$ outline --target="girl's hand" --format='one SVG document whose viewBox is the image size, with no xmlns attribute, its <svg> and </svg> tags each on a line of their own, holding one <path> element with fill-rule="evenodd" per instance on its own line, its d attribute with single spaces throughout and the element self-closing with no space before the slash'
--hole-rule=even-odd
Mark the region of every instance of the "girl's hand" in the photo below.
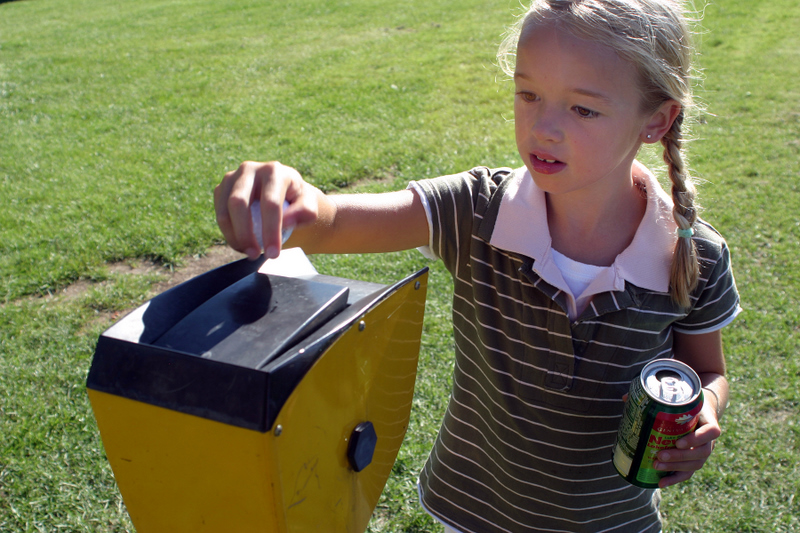
<svg viewBox="0 0 800 533">
<path fill-rule="evenodd" d="M 228 172 L 215 189 L 214 199 L 217 222 L 226 240 L 233 249 L 247 254 L 253 260 L 262 254 L 254 231 L 262 231 L 265 255 L 268 259 L 278 257 L 281 246 L 281 228 L 314 222 L 318 217 L 317 190 L 305 182 L 296 170 L 276 162 L 263 163 L 243 162 L 236 171 Z M 262 228 L 254 228 L 250 208 L 255 201 L 260 201 Z M 284 200 L 290 204 L 284 213 Z"/>
<path fill-rule="evenodd" d="M 722 434 L 716 414 L 717 408 L 712 404 L 713 400 L 707 397 L 699 416 L 698 425 L 695 431 L 679 439 L 676 443 L 676 448 L 660 451 L 657 455 L 658 460 L 654 466 L 659 470 L 674 471 L 674 474 L 661 479 L 659 483 L 659 488 L 664 488 L 688 480 L 698 470 L 702 468 L 714 449 L 715 441 Z"/>
<path fill-rule="evenodd" d="M 410 189 L 378 194 L 341 194 L 329 196 L 303 180 L 296 170 L 276 162 L 264 163 L 244 162 L 237 170 L 227 173 L 215 190 L 215 208 L 218 225 L 230 246 L 254 259 L 258 258 L 261 251 L 254 232 L 251 207 L 256 201 L 260 202 L 262 228 L 254 228 L 262 233 L 265 256 L 272 259 L 279 255 L 282 243 L 282 228 L 295 228 L 285 245 L 301 247 L 306 254 L 327 253 L 374 253 L 406 250 L 429 244 L 429 233 L 426 213 L 419 195 Z M 284 209 L 284 201 L 288 202 L 288 208 Z"/>
</svg>

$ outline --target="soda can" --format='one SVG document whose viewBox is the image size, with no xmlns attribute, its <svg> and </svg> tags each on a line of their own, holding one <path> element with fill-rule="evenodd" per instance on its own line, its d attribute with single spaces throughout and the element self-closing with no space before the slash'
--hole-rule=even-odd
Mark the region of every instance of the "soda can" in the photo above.
<svg viewBox="0 0 800 533">
<path fill-rule="evenodd" d="M 702 386 L 699 377 L 692 368 L 682 362 L 670 359 L 657 359 L 647 364 L 643 369 L 641 375 L 632 381 L 613 452 L 613 463 L 619 474 L 631 484 L 645 488 L 656 488 L 660 479 L 671 473 L 654 469 L 656 454 L 661 450 L 674 448 L 676 440 L 695 430 L 703 402 Z"/>
</svg>

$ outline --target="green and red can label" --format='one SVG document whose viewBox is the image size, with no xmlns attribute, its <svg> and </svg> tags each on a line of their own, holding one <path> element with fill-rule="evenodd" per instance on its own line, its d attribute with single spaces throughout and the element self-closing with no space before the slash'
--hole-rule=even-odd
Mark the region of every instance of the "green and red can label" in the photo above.
<svg viewBox="0 0 800 533">
<path fill-rule="evenodd" d="M 688 365 L 671 359 L 658 359 L 647 364 L 639 377 L 632 381 L 613 453 L 613 463 L 620 475 L 630 483 L 645 488 L 655 488 L 662 477 L 670 473 L 654 469 L 657 452 L 674 447 L 677 440 L 695 429 L 703 401 L 701 384 L 698 376 Z"/>
</svg>

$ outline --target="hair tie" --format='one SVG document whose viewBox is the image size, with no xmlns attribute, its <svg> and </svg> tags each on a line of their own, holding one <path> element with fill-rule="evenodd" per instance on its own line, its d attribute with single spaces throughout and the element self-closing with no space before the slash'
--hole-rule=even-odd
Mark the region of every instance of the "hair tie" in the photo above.
<svg viewBox="0 0 800 533">
<path fill-rule="evenodd" d="M 679 228 L 678 227 L 676 231 L 679 238 L 690 238 L 694 235 L 694 231 L 693 228 L 683 229 Z"/>
</svg>

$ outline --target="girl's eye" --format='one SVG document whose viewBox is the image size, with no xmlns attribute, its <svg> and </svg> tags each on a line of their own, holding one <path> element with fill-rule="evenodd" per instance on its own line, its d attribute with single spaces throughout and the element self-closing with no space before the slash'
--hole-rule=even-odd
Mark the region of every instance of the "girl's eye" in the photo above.
<svg viewBox="0 0 800 533">
<path fill-rule="evenodd" d="M 516 93 L 523 101 L 528 102 L 532 102 L 536 101 L 537 98 L 535 94 L 533 93 L 523 91 L 519 91 Z"/>
<path fill-rule="evenodd" d="M 578 115 L 582 118 L 592 118 L 597 117 L 598 113 L 589 109 L 577 105 L 574 109 Z"/>
</svg>

